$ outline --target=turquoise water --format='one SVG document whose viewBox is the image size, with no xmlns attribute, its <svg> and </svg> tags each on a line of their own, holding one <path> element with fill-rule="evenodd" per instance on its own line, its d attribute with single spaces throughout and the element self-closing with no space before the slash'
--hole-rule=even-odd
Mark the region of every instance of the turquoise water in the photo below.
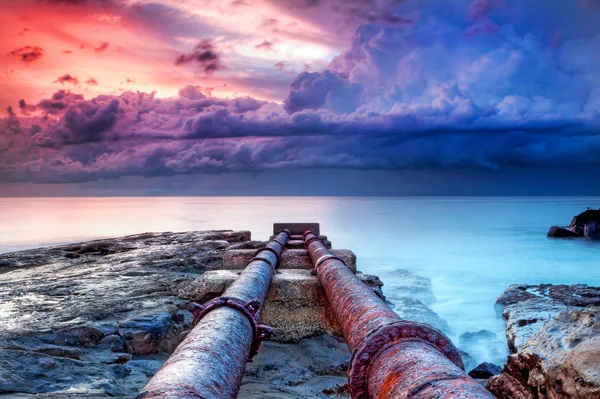
<svg viewBox="0 0 600 399">
<path fill-rule="evenodd" d="M 509 284 L 536 284 L 543 283 L 564 284 L 583 283 L 600 286 L 600 243 L 581 240 L 552 240 L 545 236 L 550 225 L 567 225 L 573 216 L 589 207 L 600 207 L 600 198 L 404 198 L 264 197 L 202 197 L 144 198 L 0 198 L 0 253 L 51 244 L 153 231 L 175 231 L 217 229 L 249 229 L 256 239 L 266 239 L 272 233 L 272 222 L 295 221 L 315 221 L 321 223 L 322 232 L 331 239 L 335 247 L 352 249 L 358 255 L 358 268 L 366 273 L 377 274 L 391 286 L 397 269 L 406 269 L 430 278 L 437 302 L 430 307 L 449 323 L 454 339 L 464 332 L 488 329 L 503 337 L 505 324 L 497 316 L 493 306 L 496 299 Z M 493 355 L 483 351 L 477 355 L 478 360 L 496 360 Z"/>
</svg>

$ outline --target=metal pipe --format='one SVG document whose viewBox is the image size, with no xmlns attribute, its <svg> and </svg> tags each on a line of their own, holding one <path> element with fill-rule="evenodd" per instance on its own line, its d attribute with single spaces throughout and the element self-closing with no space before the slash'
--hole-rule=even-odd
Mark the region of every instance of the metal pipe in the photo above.
<svg viewBox="0 0 600 399">
<path fill-rule="evenodd" d="M 259 251 L 228 289 L 224 292 L 223 296 L 212 300 L 203 305 L 196 305 L 193 310 L 195 326 L 161 368 L 138 395 L 136 399 L 232 399 L 236 398 L 242 378 L 246 363 L 258 348 L 259 341 L 269 334 L 269 328 L 258 324 L 261 311 L 269 290 L 276 265 L 290 235 L 289 230 L 284 230 Z"/>
<path fill-rule="evenodd" d="M 347 268 L 342 261 L 334 256 L 314 233 L 307 229 L 304 235 L 306 245 L 320 281 L 337 320 L 342 328 L 345 339 L 352 351 L 349 373 L 349 388 L 352 399 L 494 399 L 487 390 L 465 374 L 461 356 L 450 340 L 440 331 L 426 324 L 402 320 L 393 310 Z"/>
</svg>

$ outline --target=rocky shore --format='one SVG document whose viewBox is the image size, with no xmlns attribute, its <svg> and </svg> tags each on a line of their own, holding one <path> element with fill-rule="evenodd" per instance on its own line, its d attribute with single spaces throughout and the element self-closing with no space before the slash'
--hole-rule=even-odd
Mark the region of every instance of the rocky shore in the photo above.
<svg viewBox="0 0 600 399">
<path fill-rule="evenodd" d="M 134 397 L 160 367 L 191 327 L 191 314 L 186 308 L 191 301 L 204 301 L 219 295 L 236 277 L 246 255 L 265 245 L 263 241 L 253 241 L 249 231 L 223 231 L 152 233 L 45 248 L 0 255 L 0 394 L 8 398 L 73 398 Z M 506 335 L 511 354 L 503 368 L 503 362 L 479 364 L 469 353 L 506 345 L 504 338 L 485 330 L 463 333 L 455 342 L 461 350 L 467 371 L 500 399 L 600 398 L 600 287 L 536 285 L 508 287 L 497 300 L 498 311 L 507 322 Z M 278 398 L 347 398 L 347 371 L 350 354 L 329 311 L 317 279 L 296 263 L 293 269 L 278 269 L 263 314 L 263 322 L 277 328 L 273 340 L 264 342 L 258 355 L 247 365 L 239 399 Z M 451 335 L 449 324 L 427 307 L 436 301 L 429 279 L 405 270 L 396 270 L 382 277 L 390 282 L 386 292 L 389 305 L 405 319 L 428 323 Z M 357 276 L 383 298 L 382 283 L 379 278 L 358 272 Z M 336 250 L 352 270 L 356 270 L 356 258 L 351 251 Z M 497 358 L 505 359 L 501 350 Z"/>
<path fill-rule="evenodd" d="M 0 255 L 0 391 L 6 398 L 66 398 L 134 397 L 180 342 L 184 333 L 190 329 L 192 317 L 186 306 L 193 300 L 218 296 L 238 271 L 222 269 L 225 250 L 252 250 L 265 246 L 264 242 L 251 240 L 249 231 L 206 231 L 179 233 L 150 233 Z M 310 303 L 300 304 L 298 332 L 294 334 L 284 325 L 278 326 L 283 333 L 273 341 L 264 342 L 259 353 L 247 367 L 239 398 L 345 398 L 349 351 L 343 339 L 334 335 L 335 326 L 323 322 L 323 294 Z M 278 300 L 288 298 L 292 304 L 299 294 L 295 282 L 305 280 L 301 271 L 276 274 L 277 285 L 272 288 L 263 318 L 282 320 L 273 310 L 278 308 Z M 381 282 L 377 277 L 359 274 L 363 281 L 381 295 Z M 314 289 L 313 285 L 300 283 L 301 289 Z"/>
<path fill-rule="evenodd" d="M 498 299 L 497 304 L 507 322 L 506 333 L 511 354 L 500 375 L 490 379 L 486 386 L 498 399 L 551 399 L 566 398 L 587 399 L 600 398 L 600 287 L 591 287 L 584 285 L 545 285 L 531 286 L 512 285 Z"/>
</svg>

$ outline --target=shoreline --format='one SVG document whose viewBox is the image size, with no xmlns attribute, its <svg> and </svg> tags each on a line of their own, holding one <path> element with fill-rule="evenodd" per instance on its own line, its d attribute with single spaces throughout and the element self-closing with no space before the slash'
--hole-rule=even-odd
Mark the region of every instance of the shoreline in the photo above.
<svg viewBox="0 0 600 399">
<path fill-rule="evenodd" d="M 224 250 L 259 249 L 265 242 L 252 240 L 249 231 L 217 231 L 138 234 L 110 239 L 101 239 L 0 254 L 0 278 L 5 284 L 0 296 L 6 298 L 0 308 L 6 322 L 0 326 L 0 357 L 23 373 L 21 388 L 14 379 L 8 389 L 23 394 L 43 393 L 45 385 L 56 388 L 53 395 L 64 395 L 70 385 L 62 385 L 52 377 L 54 370 L 59 369 L 68 374 L 75 364 L 85 364 L 91 373 L 73 375 L 74 381 L 87 387 L 71 397 L 85 397 L 93 391 L 94 397 L 116 394 L 127 397 L 135 394 L 179 343 L 181 334 L 190 328 L 191 316 L 185 307 L 190 290 L 207 271 L 221 269 Z M 282 385 L 289 398 L 345 398 L 344 387 L 349 351 L 334 331 L 316 328 L 287 342 L 268 341 L 256 362 L 248 368 L 239 399 L 259 398 L 257 392 L 282 395 Z M 426 304 L 435 301 L 429 279 L 404 270 L 396 270 L 396 278 L 405 285 L 390 292 L 388 299 L 404 318 L 425 321 L 445 331 L 444 322 Z M 478 366 L 463 349 L 482 347 L 500 338 L 484 330 L 462 334 L 455 344 L 462 349 L 468 369 Z M 504 309 L 508 333 L 525 320 L 536 318 L 536 306 L 528 313 L 519 308 L 515 321 L 511 302 Z M 47 373 L 51 379 L 26 389 L 27 372 Z M 315 369 L 312 365 L 315 355 L 333 350 L 335 354 Z M 490 366 L 473 374 L 484 380 L 499 371 Z M 380 291 L 382 283 L 376 275 L 362 279 Z M 292 369 L 283 354 L 301 353 Z M 147 340 L 148 329 L 158 327 L 161 332 L 158 339 Z M 510 380 L 510 370 L 489 381 Z M 523 343 L 536 334 L 515 333 Z M 522 345 L 513 348 L 512 358 L 521 356 Z M 14 365 L 17 356 L 27 360 L 27 364 Z M 510 296 L 511 285 L 500 298 Z M 99 386 L 94 384 L 108 379 L 109 383 Z M 319 396 L 309 396 L 318 391 Z"/>
</svg>

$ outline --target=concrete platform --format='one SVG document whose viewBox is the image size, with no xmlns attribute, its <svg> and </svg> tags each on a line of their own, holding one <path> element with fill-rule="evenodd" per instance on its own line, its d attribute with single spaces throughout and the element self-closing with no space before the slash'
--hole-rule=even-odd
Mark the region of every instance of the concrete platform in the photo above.
<svg viewBox="0 0 600 399">
<path fill-rule="evenodd" d="M 263 323 L 276 329 L 273 340 L 281 342 L 296 342 L 302 339 L 325 333 L 339 335 L 341 332 L 332 314 L 325 294 L 317 277 L 310 274 L 310 270 L 288 269 L 282 269 L 275 274 L 261 318 Z M 239 271 L 233 270 L 215 270 L 206 272 L 180 291 L 178 295 L 201 303 L 221 295 L 226 288 L 238 277 Z M 381 281 L 374 279 L 370 276 L 358 274 L 359 278 L 376 292 L 380 289 Z"/>
<path fill-rule="evenodd" d="M 320 234 L 320 227 L 319 223 L 309 222 L 303 222 L 299 223 L 273 223 L 273 234 L 278 234 L 281 230 L 286 229 L 290 230 L 291 233 L 295 235 L 299 234 L 303 234 L 306 229 L 310 230 L 314 233 L 318 235 Z"/>
<path fill-rule="evenodd" d="M 309 270 L 313 268 L 309 253 L 304 249 L 290 249 L 283 252 L 278 269 L 296 269 Z M 249 261 L 254 257 L 256 250 L 228 250 L 224 252 L 222 269 L 229 270 L 240 270 L 244 269 Z M 343 249 L 334 249 L 330 251 L 342 260 L 348 267 L 351 271 L 356 272 L 356 256 L 352 251 Z"/>
<path fill-rule="evenodd" d="M 302 240 L 304 239 L 303 235 L 293 235 L 288 239 L 293 240 Z M 325 235 L 319 235 L 319 238 L 322 240 L 327 241 L 327 236 Z M 274 239 L 276 237 L 274 236 L 270 236 L 269 239 L 269 241 Z"/>
<path fill-rule="evenodd" d="M 286 246 L 287 249 L 305 249 L 305 241 L 303 240 L 288 240 Z M 323 244 L 329 249 L 333 248 L 330 241 L 323 241 Z"/>
</svg>

